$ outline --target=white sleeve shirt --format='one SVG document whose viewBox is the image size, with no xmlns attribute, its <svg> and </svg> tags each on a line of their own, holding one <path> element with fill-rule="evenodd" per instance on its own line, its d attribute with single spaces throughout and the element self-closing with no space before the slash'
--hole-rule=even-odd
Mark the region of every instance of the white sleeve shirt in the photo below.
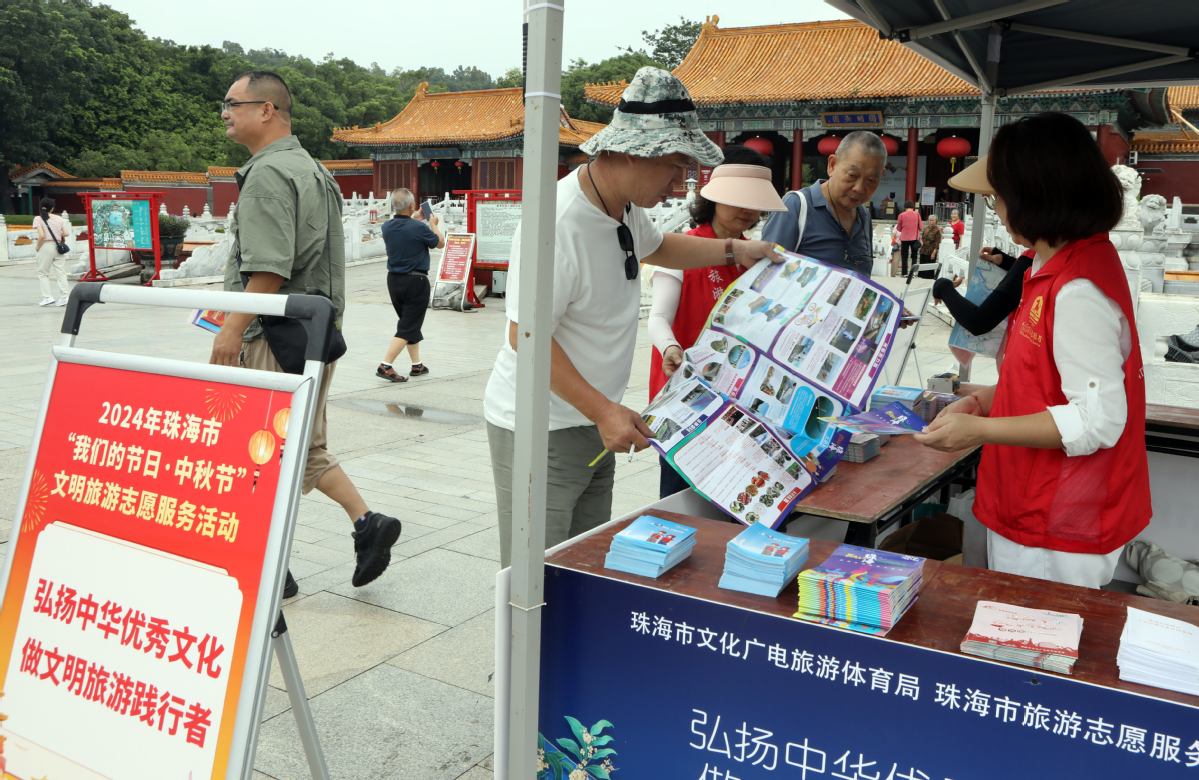
<svg viewBox="0 0 1199 780">
<path fill-rule="evenodd" d="M 1063 285 L 1056 296 L 1053 341 L 1054 358 L 1067 404 L 1048 408 L 1060 433 L 1067 456 L 1083 456 L 1114 446 L 1123 432 L 1128 416 L 1127 402 L 1124 385 L 1124 366 L 1133 349 L 1131 327 L 1117 304 L 1109 298 L 1090 280 L 1078 278 Z"/>
<path fill-rule="evenodd" d="M 647 327 L 652 344 L 662 353 L 670 346 L 681 346 L 675 337 L 672 328 L 680 302 L 683 282 L 683 271 L 672 269 L 650 266 L 651 271 L 652 301 Z"/>
</svg>

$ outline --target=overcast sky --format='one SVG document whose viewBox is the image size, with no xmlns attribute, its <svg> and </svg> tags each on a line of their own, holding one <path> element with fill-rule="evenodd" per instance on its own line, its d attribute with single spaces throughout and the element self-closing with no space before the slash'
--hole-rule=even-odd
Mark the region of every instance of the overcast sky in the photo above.
<svg viewBox="0 0 1199 780">
<path fill-rule="evenodd" d="M 457 2 L 349 3 L 314 0 L 269 1 L 213 0 L 186 3 L 157 0 L 109 0 L 107 4 L 129 15 L 148 36 L 172 40 L 179 44 L 220 46 L 227 39 L 248 49 L 273 48 L 319 60 L 332 51 L 336 58 L 347 57 L 366 67 L 375 62 L 385 69 L 430 66 L 451 70 L 458 65 L 474 65 L 496 77 L 521 62 L 522 3 L 518 0 L 461 0 Z M 685 3 L 656 0 L 565 0 L 564 64 L 580 57 L 592 63 L 617 54 L 617 46 L 642 46 L 641 30 L 654 30 L 677 21 L 680 15 L 699 20 L 710 14 L 719 14 L 721 28 L 845 18 L 843 14 L 819 0 L 689 0 Z"/>
</svg>

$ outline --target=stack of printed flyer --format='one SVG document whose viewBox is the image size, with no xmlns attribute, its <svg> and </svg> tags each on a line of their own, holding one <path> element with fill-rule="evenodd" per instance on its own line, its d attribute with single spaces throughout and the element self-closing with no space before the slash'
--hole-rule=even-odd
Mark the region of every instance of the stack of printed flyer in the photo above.
<svg viewBox="0 0 1199 780">
<path fill-rule="evenodd" d="M 882 441 L 882 434 L 854 433 L 851 438 L 844 457 L 845 462 L 863 463 L 878 455 L 881 449 Z"/>
<path fill-rule="evenodd" d="M 772 530 L 761 523 L 753 523 L 727 544 L 724 572 L 718 587 L 768 596 L 777 596 L 786 585 L 793 579 L 808 557 L 808 540 L 783 534 Z"/>
<path fill-rule="evenodd" d="M 850 434 L 822 418 L 858 413 L 867 404 L 894 339 L 903 305 L 886 289 L 857 274 L 784 251 L 785 262 L 777 264 L 764 260 L 737 279 L 716 303 L 695 345 L 685 351 L 682 364 L 642 414 L 655 436 L 651 443 L 699 494 L 744 525 L 760 522 L 776 529 L 799 500 L 831 472 L 844 453 Z"/>
<path fill-rule="evenodd" d="M 841 429 L 857 434 L 861 433 L 880 434 L 906 434 L 923 432 L 926 426 L 925 422 L 913 411 L 901 403 L 897 402 L 870 411 L 848 416 L 822 418 L 827 422 Z"/>
<path fill-rule="evenodd" d="M 1199 696 L 1199 627 L 1189 623 L 1128 607 L 1126 621 L 1117 658 L 1120 679 Z"/>
<path fill-rule="evenodd" d="M 960 398 L 956 395 L 900 386 L 881 386 L 870 397 L 868 411 L 874 411 L 898 403 L 911 410 L 923 421 L 929 422 L 947 406 Z"/>
<path fill-rule="evenodd" d="M 977 605 L 973 622 L 960 647 L 963 653 L 1070 675 L 1078 656 L 1078 647 L 1083 625 L 1083 619 L 1076 614 L 1033 609 L 980 600 Z"/>
<path fill-rule="evenodd" d="M 915 601 L 922 585 L 923 558 L 841 544 L 825 562 L 798 575 L 799 591 L 799 610 L 794 616 L 803 620 L 835 626 L 884 637 Z"/>
<path fill-rule="evenodd" d="M 695 544 L 695 529 L 649 515 L 643 515 L 615 535 L 605 561 L 605 568 L 656 578 L 689 556 Z"/>
</svg>

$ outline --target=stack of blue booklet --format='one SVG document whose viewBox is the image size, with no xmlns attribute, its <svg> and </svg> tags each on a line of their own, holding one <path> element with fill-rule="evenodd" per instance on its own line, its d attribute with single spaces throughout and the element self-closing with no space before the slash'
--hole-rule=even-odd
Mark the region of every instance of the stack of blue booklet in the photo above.
<svg viewBox="0 0 1199 780">
<path fill-rule="evenodd" d="M 605 561 L 605 568 L 656 578 L 690 555 L 695 543 L 695 529 L 645 514 L 615 535 Z"/>
<path fill-rule="evenodd" d="M 718 587 L 769 596 L 777 596 L 786 585 L 794 578 L 808 557 L 808 540 L 779 533 L 759 522 L 751 525 L 728 543 L 724 572 Z"/>
</svg>

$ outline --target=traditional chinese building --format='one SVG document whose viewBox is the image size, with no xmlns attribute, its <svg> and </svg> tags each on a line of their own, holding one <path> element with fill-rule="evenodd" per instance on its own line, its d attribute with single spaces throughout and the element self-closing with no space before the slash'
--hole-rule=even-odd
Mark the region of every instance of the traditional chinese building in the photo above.
<svg viewBox="0 0 1199 780">
<path fill-rule="evenodd" d="M 523 179 L 524 107 L 522 88 L 511 88 L 428 94 L 427 84 L 421 84 L 412 100 L 394 119 L 371 127 L 335 128 L 332 141 L 369 150 L 373 168 L 373 190 L 377 196 L 403 186 L 421 198 L 467 189 L 497 190 L 521 188 Z M 565 175 L 570 165 L 578 163 L 578 147 L 604 126 L 571 118 L 562 110 L 559 125 L 559 175 Z"/>
<path fill-rule="evenodd" d="M 1168 91 L 1168 103 L 1173 121 L 1163 127 L 1136 132 L 1131 147 L 1137 158 L 1135 167 L 1142 171 L 1142 194 L 1162 194 L 1169 201 L 1178 196 L 1184 204 L 1199 205 L 1199 128 L 1199 86 L 1172 87 Z"/>
<path fill-rule="evenodd" d="M 891 149 L 887 173 L 875 199 L 916 200 L 921 187 L 934 186 L 938 200 L 957 200 L 946 190 L 952 164 L 958 171 L 966 160 L 941 157 L 939 143 L 954 136 L 969 142 L 968 158 L 977 155 L 981 107 L 978 89 L 898 43 L 880 39 L 874 29 L 852 20 L 721 29 L 715 16 L 705 22 L 697 42 L 674 73 L 686 85 L 696 103 L 704 130 L 719 146 L 759 138 L 755 145 L 770 149 L 776 187 L 781 191 L 800 187 L 803 163 L 811 164 L 815 179 L 825 176 L 829 141 L 821 153 L 821 141 L 861 128 L 881 133 Z M 1127 161 L 1132 130 L 1167 121 L 1166 90 L 1058 90 L 998 99 L 996 125 L 1030 114 L 1053 109 L 1072 114 L 1091 128 L 1112 164 Z M 618 105 L 625 83 L 588 84 L 584 94 L 590 103 L 610 107 Z"/>
</svg>

